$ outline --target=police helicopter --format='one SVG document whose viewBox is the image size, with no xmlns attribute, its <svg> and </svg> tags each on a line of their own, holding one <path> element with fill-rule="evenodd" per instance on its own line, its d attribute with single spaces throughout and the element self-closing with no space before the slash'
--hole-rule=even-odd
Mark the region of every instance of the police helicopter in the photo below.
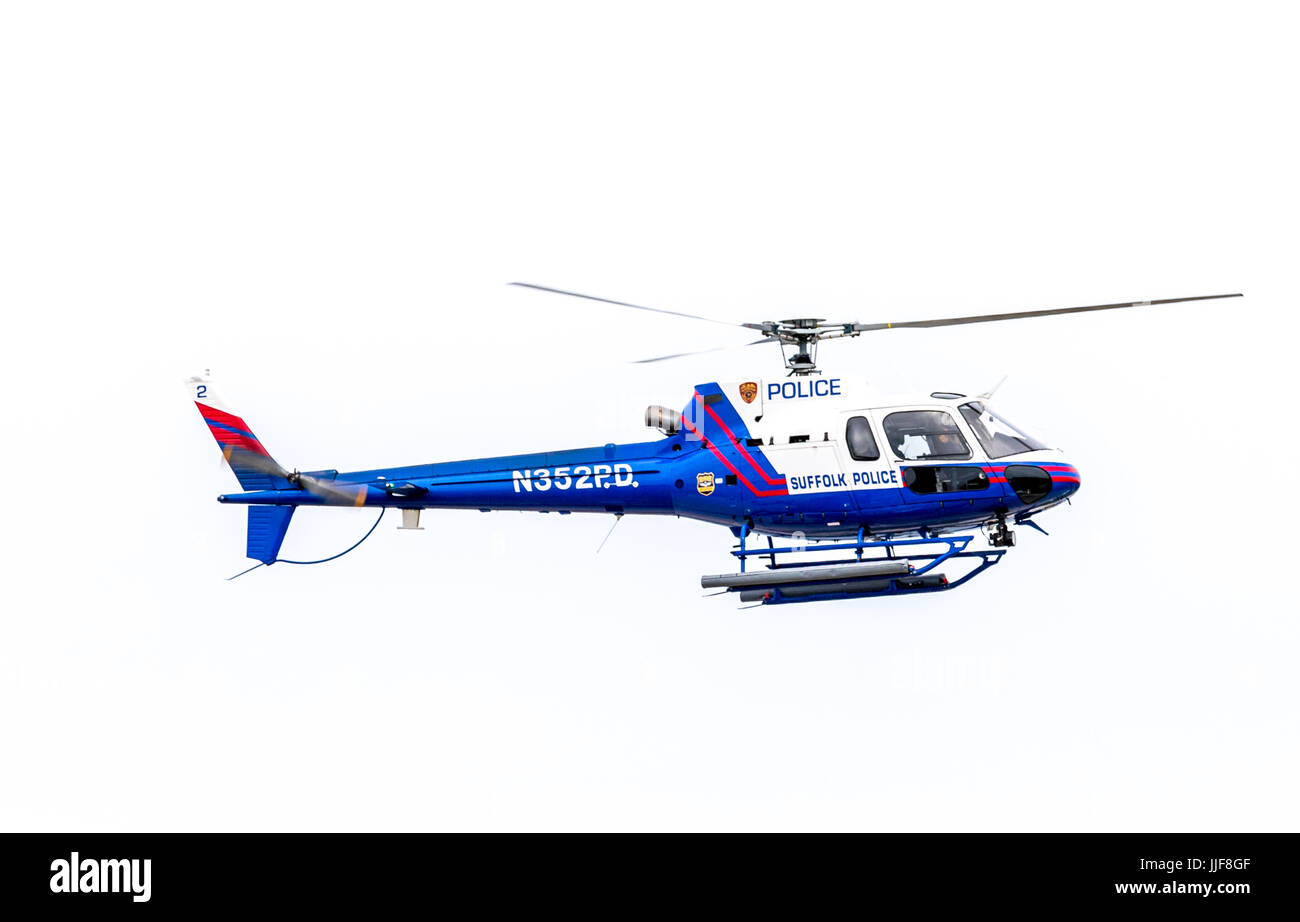
<svg viewBox="0 0 1300 922">
<path fill-rule="evenodd" d="M 370 536 L 388 508 L 401 510 L 403 530 L 417 529 L 424 509 L 506 510 L 624 515 L 674 515 L 722 525 L 734 535 L 735 572 L 702 576 L 701 587 L 739 595 L 741 602 L 778 604 L 930 593 L 957 588 L 997 563 L 1016 542 L 1015 525 L 1043 530 L 1036 518 L 1073 497 L 1081 485 L 1080 473 L 1059 450 L 1048 447 L 992 409 L 991 393 L 972 396 L 946 392 L 888 401 L 873 398 L 856 380 L 822 373 L 816 358 L 821 341 L 903 328 L 929 328 L 1237 297 L 1226 294 L 885 323 L 833 323 L 810 317 L 732 325 L 761 335 L 747 346 L 778 342 L 787 374 L 781 377 L 697 384 L 680 410 L 650 405 L 643 420 L 660 435 L 642 442 L 352 471 L 287 469 L 274 460 L 247 423 L 219 400 L 207 375 L 188 379 L 192 397 L 244 492 L 220 495 L 218 502 L 248 506 L 246 554 L 257 567 L 277 563 L 321 563 L 347 554 Z M 322 561 L 289 561 L 277 556 L 298 506 L 369 507 L 381 510 L 370 530 L 353 547 Z M 516 281 L 522 288 L 717 324 L 724 321 Z M 678 353 L 642 361 L 655 362 L 697 353 Z"/>
</svg>

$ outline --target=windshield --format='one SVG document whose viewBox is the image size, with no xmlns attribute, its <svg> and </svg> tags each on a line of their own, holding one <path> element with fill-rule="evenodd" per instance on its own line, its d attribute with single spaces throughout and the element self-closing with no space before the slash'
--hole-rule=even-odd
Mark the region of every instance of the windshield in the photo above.
<svg viewBox="0 0 1300 922">
<path fill-rule="evenodd" d="M 1018 453 L 1045 449 L 1047 446 L 1023 432 L 1009 422 L 978 402 L 961 405 L 960 411 L 989 457 L 995 459 Z"/>
</svg>

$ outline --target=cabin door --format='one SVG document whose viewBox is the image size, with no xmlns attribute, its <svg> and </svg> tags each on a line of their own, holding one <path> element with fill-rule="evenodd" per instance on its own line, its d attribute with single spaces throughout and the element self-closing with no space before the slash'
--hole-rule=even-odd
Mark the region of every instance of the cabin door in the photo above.
<svg viewBox="0 0 1300 922">
<path fill-rule="evenodd" d="M 859 512 L 871 523 L 874 517 L 887 508 L 898 506 L 901 473 L 891 460 L 877 421 L 870 412 L 865 410 L 844 413 L 840 421 L 841 431 L 837 434 L 843 449 L 842 465 Z"/>
</svg>

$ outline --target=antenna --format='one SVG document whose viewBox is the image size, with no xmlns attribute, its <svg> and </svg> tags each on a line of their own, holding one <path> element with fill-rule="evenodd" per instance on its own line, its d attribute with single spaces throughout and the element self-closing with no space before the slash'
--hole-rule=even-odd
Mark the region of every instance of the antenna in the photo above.
<svg viewBox="0 0 1300 922">
<path fill-rule="evenodd" d="M 993 387 L 986 392 L 979 394 L 978 396 L 986 400 L 991 399 L 996 392 L 1005 382 L 1008 379 L 1009 375 L 1004 375 Z"/>
</svg>

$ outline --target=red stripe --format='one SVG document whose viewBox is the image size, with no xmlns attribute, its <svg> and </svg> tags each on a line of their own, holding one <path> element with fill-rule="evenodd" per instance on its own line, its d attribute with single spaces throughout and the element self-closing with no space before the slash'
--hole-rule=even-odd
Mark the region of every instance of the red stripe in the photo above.
<svg viewBox="0 0 1300 922">
<path fill-rule="evenodd" d="M 252 432 L 243 419 L 210 406 L 196 401 L 196 405 L 206 420 L 213 421 L 249 432 Z"/>
<path fill-rule="evenodd" d="M 270 457 L 269 453 L 256 437 L 250 437 L 211 425 L 209 429 L 222 447 L 233 447 Z M 207 423 L 217 423 L 251 433 L 250 429 L 243 419 L 215 408 L 196 401 L 196 405 Z"/>
<path fill-rule="evenodd" d="M 1060 464 L 1041 464 L 1033 465 L 1026 462 L 1024 466 L 1036 466 L 1050 473 L 1063 473 L 1078 474 L 1077 468 L 1070 465 Z M 984 465 L 984 469 L 989 472 L 1002 472 L 1006 470 L 1007 465 Z"/>
<path fill-rule="evenodd" d="M 269 452 L 255 439 L 250 439 L 245 436 L 230 432 L 227 430 L 210 427 L 215 438 L 222 447 L 232 447 L 269 457 Z"/>
<path fill-rule="evenodd" d="M 683 418 L 683 425 L 693 434 L 700 438 L 704 446 L 708 449 L 749 489 L 757 496 L 771 496 L 788 495 L 788 489 L 772 490 L 759 490 L 725 458 L 722 454 L 708 439 L 701 436 L 699 432 L 689 421 Z"/>
<path fill-rule="evenodd" d="M 786 486 L 785 478 L 775 479 L 768 476 L 749 453 L 741 440 L 736 437 L 711 407 L 704 403 L 701 395 L 696 392 L 695 398 L 709 415 L 732 441 L 740 452 L 749 462 L 754 469 L 770 486 Z"/>
</svg>

